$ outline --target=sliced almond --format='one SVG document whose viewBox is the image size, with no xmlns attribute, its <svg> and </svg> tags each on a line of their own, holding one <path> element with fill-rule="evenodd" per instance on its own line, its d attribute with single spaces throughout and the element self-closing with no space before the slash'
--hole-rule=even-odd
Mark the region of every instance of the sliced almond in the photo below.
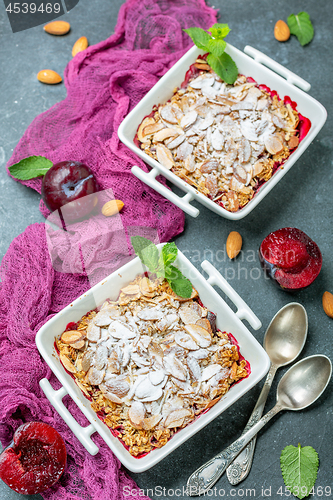
<svg viewBox="0 0 333 500">
<path fill-rule="evenodd" d="M 94 365 L 96 369 L 101 370 L 104 368 L 107 362 L 108 356 L 108 351 L 107 347 L 103 344 L 99 344 L 96 349 L 94 359 Z"/>
<path fill-rule="evenodd" d="M 90 384 L 93 385 L 97 385 L 101 384 L 103 380 L 105 375 L 105 371 L 103 370 L 99 370 L 92 366 L 89 370 L 87 374 L 87 378 Z"/>
<path fill-rule="evenodd" d="M 187 371 L 185 367 L 178 358 L 171 354 L 166 355 L 163 360 L 163 365 L 165 369 L 166 373 L 180 380 L 185 382 L 186 380 L 187 375 Z"/>
<path fill-rule="evenodd" d="M 232 190 L 228 192 L 227 191 L 226 195 L 228 202 L 228 210 L 232 212 L 234 212 L 238 211 L 239 207 L 239 201 L 236 193 Z"/>
<path fill-rule="evenodd" d="M 68 344 L 75 349 L 82 349 L 85 345 L 85 340 L 83 339 L 79 340 L 76 342 Z"/>
<path fill-rule="evenodd" d="M 253 166 L 253 175 L 254 177 L 260 175 L 264 169 L 264 163 L 261 161 L 257 161 Z"/>
<path fill-rule="evenodd" d="M 76 342 L 85 336 L 85 331 L 72 330 L 64 332 L 61 336 L 61 341 L 67 344 L 75 343 Z"/>
<path fill-rule="evenodd" d="M 193 415 L 191 411 L 187 409 L 178 409 L 180 410 L 175 410 L 170 413 L 169 414 L 165 420 L 164 425 L 167 428 L 173 428 L 180 427 L 184 424 L 185 417 Z"/>
<path fill-rule="evenodd" d="M 212 364 L 208 366 L 202 371 L 201 380 L 202 381 L 206 381 L 213 377 L 214 376 L 219 372 L 222 370 L 222 369 L 221 365 L 217 364 Z"/>
<path fill-rule="evenodd" d="M 206 318 L 201 318 L 195 323 L 205 329 L 212 335 L 212 330 L 211 325 L 208 319 Z"/>
<path fill-rule="evenodd" d="M 247 173 L 243 166 L 240 166 L 242 165 L 236 163 L 236 164 L 233 169 L 235 178 L 241 183 L 245 184 L 247 179 Z"/>
<path fill-rule="evenodd" d="M 169 142 L 167 147 L 171 150 L 176 148 L 185 141 L 186 137 L 186 135 L 184 134 L 180 134 L 174 139 L 170 142 Z"/>
<path fill-rule="evenodd" d="M 208 190 L 211 197 L 214 198 L 215 198 L 219 190 L 219 189 L 216 177 L 215 178 L 214 174 L 209 174 L 205 180 L 205 186 Z"/>
<path fill-rule="evenodd" d="M 87 372 L 89 369 L 91 365 L 93 354 L 93 352 L 91 351 L 86 351 L 83 356 L 81 362 L 81 366 L 83 371 Z"/>
<path fill-rule="evenodd" d="M 90 323 L 87 328 L 87 339 L 91 341 L 92 342 L 97 342 L 100 338 L 101 333 L 100 331 L 100 327 L 92 323 Z"/>
<path fill-rule="evenodd" d="M 120 398 L 124 397 L 129 392 L 130 388 L 130 386 L 126 380 L 121 380 L 118 378 L 114 378 L 116 379 L 108 379 L 110 380 L 104 382 L 104 387 L 105 385 L 106 389 Z"/>
<path fill-rule="evenodd" d="M 115 350 L 111 350 L 113 351 L 111 352 L 107 362 L 107 371 L 113 374 L 118 374 L 120 370 L 120 368 L 118 354 Z"/>
<path fill-rule="evenodd" d="M 283 145 L 276 137 L 272 136 L 268 136 L 265 140 L 264 142 L 266 150 L 271 154 L 274 155 L 282 151 L 283 149 Z"/>
<path fill-rule="evenodd" d="M 128 417 L 131 424 L 134 428 L 138 429 L 142 429 L 144 417 L 145 417 L 146 411 L 144 404 L 138 401 L 134 401 L 129 409 L 128 413 Z"/>
<path fill-rule="evenodd" d="M 207 404 L 205 407 L 205 409 L 208 409 L 212 407 L 220 400 L 222 396 L 220 396 L 212 400 L 208 403 Z"/>
<path fill-rule="evenodd" d="M 190 126 L 196 121 L 198 115 L 196 111 L 194 110 L 192 110 L 184 115 L 182 119 L 181 118 L 180 126 L 185 130 Z"/>
<path fill-rule="evenodd" d="M 145 277 L 140 281 L 140 289 L 142 294 L 146 296 L 151 297 L 155 295 L 156 286 L 154 284 L 149 278 Z"/>
<path fill-rule="evenodd" d="M 144 137 L 149 136 L 156 133 L 161 130 L 165 128 L 165 126 L 161 123 L 155 123 L 153 124 L 147 125 L 143 130 L 143 135 Z"/>
<path fill-rule="evenodd" d="M 140 289 L 139 285 L 135 284 L 131 284 L 121 289 L 121 292 L 127 295 L 136 295 L 140 293 Z"/>
<path fill-rule="evenodd" d="M 60 355 L 60 359 L 62 363 L 66 370 L 70 372 L 71 373 L 76 373 L 77 371 L 75 367 L 72 363 L 67 356 L 61 353 Z"/>
<path fill-rule="evenodd" d="M 176 130 L 169 128 L 164 128 L 158 132 L 154 134 L 153 141 L 154 142 L 162 142 L 166 139 L 170 137 L 174 137 L 178 135 L 178 133 Z"/>
<path fill-rule="evenodd" d="M 204 70 L 205 70 L 209 71 L 211 68 L 208 64 L 204 63 L 197 63 L 197 61 L 194 65 L 197 69 Z"/>
<path fill-rule="evenodd" d="M 114 403 L 118 404 L 122 404 L 123 403 L 122 399 L 121 399 L 116 395 L 106 389 L 102 391 L 104 396 L 109 400 Z"/>
<path fill-rule="evenodd" d="M 142 422 L 142 428 L 145 430 L 150 430 L 154 428 L 160 421 L 162 419 L 162 415 L 158 414 L 157 414 L 150 417 L 144 418 Z"/>
<path fill-rule="evenodd" d="M 196 324 L 189 324 L 184 326 L 184 328 L 187 332 L 195 341 L 199 346 L 205 348 L 211 345 L 212 338 L 208 331 L 200 326 Z"/>
<path fill-rule="evenodd" d="M 190 372 L 193 378 L 197 381 L 201 380 L 201 370 L 200 366 L 198 362 L 194 357 L 190 356 L 188 356 L 187 359 L 187 364 Z"/>
<path fill-rule="evenodd" d="M 177 344 L 185 349 L 191 350 L 196 350 L 198 349 L 198 345 L 192 337 L 188 334 L 184 332 L 176 332 L 175 337 L 175 341 Z"/>
<path fill-rule="evenodd" d="M 193 324 L 197 322 L 200 318 L 200 316 L 196 310 L 186 303 L 184 303 L 179 309 L 179 315 L 184 324 Z"/>
<path fill-rule="evenodd" d="M 172 124 L 176 124 L 178 123 L 177 114 L 177 110 L 173 107 L 172 106 L 168 104 L 164 106 L 159 108 L 159 113 L 162 118 L 166 121 Z"/>
<path fill-rule="evenodd" d="M 232 380 L 234 380 L 236 377 L 237 369 L 238 367 L 236 362 L 233 362 L 233 363 L 230 370 L 229 378 Z"/>
<path fill-rule="evenodd" d="M 153 117 L 146 117 L 142 122 L 139 127 L 137 131 L 137 136 L 140 142 L 149 142 L 149 137 L 143 135 L 143 130 L 149 125 L 156 123 Z"/>
<path fill-rule="evenodd" d="M 156 153 L 158 161 L 162 164 L 165 168 L 170 169 L 175 165 L 173 157 L 171 152 L 167 147 L 162 144 L 157 144 L 156 147 Z"/>
<path fill-rule="evenodd" d="M 214 159 L 211 159 L 206 161 L 201 165 L 200 170 L 203 173 L 210 173 L 218 169 L 219 165 L 219 164 L 218 160 Z"/>
<path fill-rule="evenodd" d="M 192 173 L 196 170 L 196 165 L 194 156 L 191 154 L 187 156 L 184 162 L 184 166 L 187 171 L 187 172 Z"/>
</svg>

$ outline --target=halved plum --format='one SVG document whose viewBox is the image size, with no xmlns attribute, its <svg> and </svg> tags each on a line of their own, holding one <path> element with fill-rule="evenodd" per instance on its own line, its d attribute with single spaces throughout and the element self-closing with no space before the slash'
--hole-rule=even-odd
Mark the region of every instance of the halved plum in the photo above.
<svg viewBox="0 0 333 500">
<path fill-rule="evenodd" d="M 30 422 L 20 426 L 14 434 L 13 441 L 0 455 L 0 477 L 10 488 L 19 493 L 24 494 L 37 494 L 49 488 L 60 478 L 64 471 L 66 463 L 66 449 L 65 444 L 61 436 L 54 428 L 47 424 L 42 422 Z"/>
<path fill-rule="evenodd" d="M 283 228 L 269 234 L 263 241 L 260 246 L 259 255 L 260 262 L 265 272 L 278 286 L 287 291 L 295 291 L 309 286 L 318 276 L 322 266 L 322 256 L 318 246 L 313 240 L 302 231 L 296 228 Z"/>
</svg>

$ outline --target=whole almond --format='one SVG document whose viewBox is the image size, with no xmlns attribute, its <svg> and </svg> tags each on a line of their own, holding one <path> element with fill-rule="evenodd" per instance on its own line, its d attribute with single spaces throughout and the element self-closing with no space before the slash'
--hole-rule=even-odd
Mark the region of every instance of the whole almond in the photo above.
<svg viewBox="0 0 333 500">
<path fill-rule="evenodd" d="M 70 25 L 68 22 L 64 21 L 53 21 L 44 26 L 44 30 L 48 33 L 53 35 L 57 35 L 59 36 L 67 34 L 70 30 Z"/>
<path fill-rule="evenodd" d="M 322 303 L 324 311 L 328 317 L 333 318 L 333 296 L 330 292 L 326 291 L 327 292 L 324 292 L 322 299 Z"/>
<path fill-rule="evenodd" d="M 83 36 L 77 40 L 74 45 L 72 49 L 72 55 L 73 57 L 78 53 L 84 50 L 88 47 L 88 41 L 86 37 L 84 36 Z"/>
<path fill-rule="evenodd" d="M 290 30 L 287 24 L 282 20 L 278 20 L 274 28 L 274 35 L 277 40 L 281 42 L 286 41 L 290 38 Z"/>
<path fill-rule="evenodd" d="M 49 69 L 44 69 L 46 70 L 42 70 L 37 74 L 37 78 L 40 82 L 48 84 L 57 84 L 63 81 L 61 77 L 58 73 L 54 71 Z"/>
<path fill-rule="evenodd" d="M 124 203 L 120 200 L 111 200 L 103 205 L 102 210 L 102 214 L 106 216 L 112 216 L 119 212 L 120 212 L 124 205 Z"/>
<path fill-rule="evenodd" d="M 226 246 L 226 248 L 227 254 L 230 259 L 234 259 L 239 253 L 242 247 L 242 239 L 241 235 L 237 232 L 235 231 L 231 231 L 227 239 Z"/>
</svg>

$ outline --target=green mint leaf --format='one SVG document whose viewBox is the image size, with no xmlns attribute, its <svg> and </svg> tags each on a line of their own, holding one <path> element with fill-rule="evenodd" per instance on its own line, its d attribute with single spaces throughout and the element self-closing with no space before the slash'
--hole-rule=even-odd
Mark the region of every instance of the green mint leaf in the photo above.
<svg viewBox="0 0 333 500">
<path fill-rule="evenodd" d="M 144 265 L 148 268 L 151 273 L 155 273 L 158 278 L 165 278 L 168 282 L 172 290 L 178 295 L 185 298 L 190 298 L 192 291 L 192 283 L 174 266 L 170 265 L 177 258 L 178 249 L 174 243 L 168 243 L 163 246 L 161 254 L 160 255 L 158 249 L 154 243 L 148 239 L 139 236 L 131 237 L 131 243 L 135 252 L 139 257 Z"/>
<path fill-rule="evenodd" d="M 162 249 L 162 253 L 163 263 L 165 267 L 174 262 L 177 256 L 178 250 L 174 242 L 173 242 L 165 244 Z"/>
<path fill-rule="evenodd" d="M 314 34 L 314 30 L 308 13 L 304 12 L 301 12 L 297 15 L 292 14 L 288 17 L 287 21 L 291 34 L 296 36 L 301 44 L 303 46 L 309 43 L 313 38 Z"/>
<path fill-rule="evenodd" d="M 211 39 L 208 44 L 208 48 L 210 53 L 217 57 L 221 56 L 224 52 L 225 49 L 227 45 L 225 41 L 221 39 L 219 40 Z"/>
<path fill-rule="evenodd" d="M 37 177 L 42 176 L 52 167 L 53 163 L 45 157 L 41 156 L 31 156 L 21 160 L 21 161 L 9 167 L 9 171 L 13 177 L 19 180 L 29 180 Z"/>
<path fill-rule="evenodd" d="M 190 281 L 181 273 L 181 271 L 174 266 L 169 266 L 165 268 L 165 276 L 172 290 L 179 296 L 185 298 L 190 298 L 192 293 L 192 285 Z"/>
<path fill-rule="evenodd" d="M 207 32 L 202 29 L 197 27 L 193 27 L 193 28 L 184 29 L 185 32 L 189 35 L 196 46 L 200 49 L 204 50 L 208 52 L 208 43 L 211 38 L 211 37 Z"/>
<path fill-rule="evenodd" d="M 316 481 L 319 462 L 318 453 L 310 446 L 306 446 L 302 448 L 299 443 L 297 447 L 291 445 L 285 447 L 282 451 L 280 458 L 281 469 L 284 482 L 288 490 L 300 500 L 308 496 Z"/>
<path fill-rule="evenodd" d="M 235 63 L 229 55 L 224 52 L 221 56 L 216 56 L 210 53 L 207 57 L 207 62 L 215 72 L 218 75 L 228 84 L 233 84 L 237 78 L 238 74 L 238 69 Z"/>
<path fill-rule="evenodd" d="M 215 39 L 222 39 L 226 37 L 231 30 L 230 29 L 228 25 L 229 24 L 224 24 L 216 23 L 210 28 L 208 30 Z"/>
<path fill-rule="evenodd" d="M 157 248 L 155 244 L 150 240 L 143 237 L 137 236 L 133 236 L 135 237 L 131 237 L 131 243 L 135 252 L 139 257 L 144 265 L 148 268 L 151 273 L 155 273 L 158 267 L 159 259 L 159 253 Z"/>
</svg>

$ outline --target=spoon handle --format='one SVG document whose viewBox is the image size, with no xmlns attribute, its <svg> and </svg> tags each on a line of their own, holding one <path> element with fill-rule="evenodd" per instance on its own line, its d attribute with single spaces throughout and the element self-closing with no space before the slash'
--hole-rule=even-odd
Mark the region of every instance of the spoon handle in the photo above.
<svg viewBox="0 0 333 500">
<path fill-rule="evenodd" d="M 189 478 L 187 482 L 187 494 L 190 496 L 196 496 L 204 494 L 213 486 L 224 472 L 227 467 L 249 442 L 270 419 L 284 408 L 278 402 L 270 411 L 255 424 L 228 447 L 196 470 Z"/>
<path fill-rule="evenodd" d="M 236 485 L 247 477 L 251 469 L 256 442 L 256 435 L 229 466 L 226 472 L 228 480 L 232 485 Z M 271 364 L 268 374 L 256 404 L 247 424 L 244 429 L 243 434 L 247 432 L 254 424 L 258 422 L 262 415 L 267 398 L 269 392 L 277 369 L 277 365 Z"/>
</svg>

